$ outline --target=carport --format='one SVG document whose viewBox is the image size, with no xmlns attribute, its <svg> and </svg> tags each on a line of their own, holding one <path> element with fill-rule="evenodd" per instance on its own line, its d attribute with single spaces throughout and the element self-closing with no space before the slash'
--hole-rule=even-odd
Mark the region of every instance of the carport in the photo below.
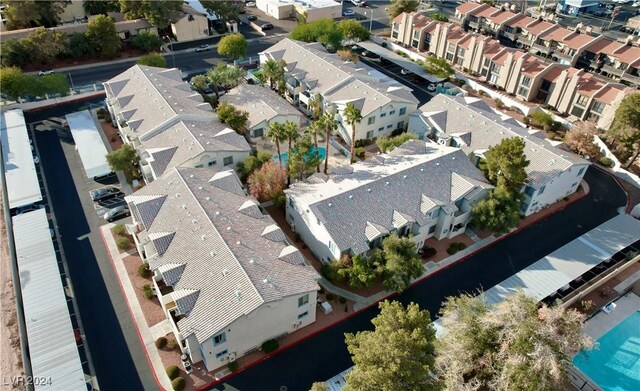
<svg viewBox="0 0 640 391">
<path fill-rule="evenodd" d="M 399 55 L 390 50 L 384 48 L 373 42 L 366 41 L 357 43 L 357 45 L 368 51 L 378 55 L 398 65 L 414 74 L 423 78 L 431 83 L 438 83 L 444 80 L 426 72 L 422 67 L 406 58 Z"/>
<path fill-rule="evenodd" d="M 87 177 L 90 178 L 110 173 L 111 169 L 106 159 L 107 151 L 101 136 L 91 115 L 88 110 L 84 110 L 66 115 L 67 120 L 76 146 L 76 149 L 79 153 Z"/>
</svg>

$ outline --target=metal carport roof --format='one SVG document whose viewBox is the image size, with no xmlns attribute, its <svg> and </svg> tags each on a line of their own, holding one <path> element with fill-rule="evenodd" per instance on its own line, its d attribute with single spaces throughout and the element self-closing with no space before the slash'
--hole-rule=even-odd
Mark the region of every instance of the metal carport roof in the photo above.
<svg viewBox="0 0 640 391">
<path fill-rule="evenodd" d="M 67 303 L 67 297 L 62 282 L 45 209 L 19 214 L 12 218 L 15 244 L 20 280 L 30 359 L 34 378 L 46 379 L 45 384 L 34 384 L 36 390 L 81 390 L 86 391 L 87 387 Z"/>
<path fill-rule="evenodd" d="M 87 177 L 91 178 L 112 172 L 106 159 L 107 151 L 101 136 L 91 115 L 88 110 L 84 110 L 66 115 L 69 126 L 86 173 Z"/>
<path fill-rule="evenodd" d="M 2 146 L 2 152 L 4 164 L 4 173 L 7 185 L 9 208 L 16 208 L 29 205 L 42 200 L 42 194 L 39 183 L 25 121 L 23 112 L 19 109 L 14 109 L 2 113 L 0 117 L 0 134 Z"/>
</svg>

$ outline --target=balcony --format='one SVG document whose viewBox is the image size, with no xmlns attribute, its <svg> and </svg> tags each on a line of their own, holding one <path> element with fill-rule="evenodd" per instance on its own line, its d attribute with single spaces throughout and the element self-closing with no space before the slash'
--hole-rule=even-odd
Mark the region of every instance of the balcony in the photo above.
<svg viewBox="0 0 640 391">
<path fill-rule="evenodd" d="M 467 26 L 468 24 L 468 28 L 476 30 L 479 29 L 480 25 L 481 24 L 477 21 L 473 22 L 472 21 L 468 21 Z"/>
<path fill-rule="evenodd" d="M 515 41 L 516 39 L 516 35 L 515 31 L 509 32 L 503 30 L 499 32 L 499 36 L 500 35 L 512 41 Z"/>
<path fill-rule="evenodd" d="M 547 55 L 550 53 L 551 49 L 543 44 L 533 43 L 531 46 L 530 52 L 535 53 L 533 54 Z"/>
<path fill-rule="evenodd" d="M 640 76 L 632 75 L 633 74 L 624 73 L 621 78 L 622 81 L 625 81 L 637 86 L 640 86 Z"/>
<path fill-rule="evenodd" d="M 517 39 L 516 46 L 520 48 L 527 47 L 531 47 L 533 43 L 533 40 L 525 38 L 526 37 L 518 37 Z"/>
<path fill-rule="evenodd" d="M 601 72 L 604 73 L 618 77 L 620 77 L 624 72 L 624 70 L 616 67 L 610 64 L 604 64 L 601 69 Z"/>
<path fill-rule="evenodd" d="M 560 51 L 556 51 L 554 52 L 553 53 L 553 58 L 558 60 L 559 61 L 564 64 L 570 64 L 573 59 L 573 56 L 562 52 Z"/>
</svg>

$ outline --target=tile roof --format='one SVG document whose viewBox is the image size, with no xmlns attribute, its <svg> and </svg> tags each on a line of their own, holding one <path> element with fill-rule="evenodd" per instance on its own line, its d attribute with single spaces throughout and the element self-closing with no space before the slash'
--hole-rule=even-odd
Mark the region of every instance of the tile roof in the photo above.
<svg viewBox="0 0 640 391">
<path fill-rule="evenodd" d="M 505 25 L 516 28 L 517 27 L 524 29 L 527 25 L 537 21 L 537 20 L 525 15 L 519 14 L 514 17 L 506 22 Z"/>
<path fill-rule="evenodd" d="M 467 14 L 472 11 L 483 6 L 483 5 L 477 3 L 471 2 L 466 2 L 455 8 L 457 9 L 455 10 L 462 14 Z"/>
<path fill-rule="evenodd" d="M 492 146 L 496 145 L 503 139 L 511 137 L 521 137 L 526 141 L 525 153 L 530 161 L 527 171 L 531 185 L 535 187 L 541 186 L 551 179 L 558 173 L 570 168 L 574 163 L 584 163 L 584 161 L 554 147 L 547 141 L 531 134 L 524 128 L 506 120 L 510 117 L 497 114 L 484 104 L 476 105 L 482 101 L 475 98 L 456 97 L 439 94 L 419 109 L 422 119 L 428 124 L 442 130 L 446 136 L 455 133 L 468 132 L 472 133 L 470 145 L 460 147 L 467 154 L 477 151 L 485 150 Z M 435 116 L 431 113 L 446 112 L 447 116 Z"/>
<path fill-rule="evenodd" d="M 109 98 L 115 97 L 120 105 L 121 111 L 132 131 L 139 136 L 144 134 L 180 115 L 205 116 L 214 117 L 214 111 L 209 104 L 205 102 L 200 94 L 191 90 L 187 83 L 183 81 L 179 70 L 175 68 L 171 69 L 135 65 L 103 84 L 109 93 Z"/>
<path fill-rule="evenodd" d="M 287 116 L 298 116 L 302 119 L 303 115 L 297 110 L 285 99 L 269 88 L 258 85 L 240 84 L 236 87 L 220 98 L 220 101 L 229 103 L 241 110 L 248 112 L 247 128 L 251 128 L 265 121 L 270 121 L 274 118 L 280 115 Z"/>
<path fill-rule="evenodd" d="M 422 225 L 430 221 L 425 215 L 425 198 L 429 204 L 448 206 L 457 211 L 454 202 L 477 186 L 491 188 L 480 171 L 472 164 L 464 152 L 455 148 L 441 146 L 428 141 L 413 140 L 406 143 L 387 154 L 379 155 L 353 165 L 345 172 L 331 175 L 324 181 L 298 182 L 285 191 L 289 196 L 302 203 L 324 226 L 341 251 L 351 249 L 356 253 L 370 250 L 367 241 L 391 231 L 407 221 L 415 221 Z"/>
<path fill-rule="evenodd" d="M 495 24 L 501 24 L 503 23 L 509 19 L 514 17 L 518 14 L 508 11 L 500 11 L 499 13 L 495 13 L 486 19 Z"/>
<path fill-rule="evenodd" d="M 551 27 L 539 35 L 539 38 L 548 41 L 553 41 L 560 42 L 566 37 L 572 33 L 570 30 L 564 28 L 559 25 L 552 25 Z"/>
<path fill-rule="evenodd" d="M 543 63 L 534 57 L 531 57 L 523 63 L 523 68 L 524 68 L 522 72 L 524 75 L 532 77 L 537 75 L 548 67 L 548 65 Z"/>
<path fill-rule="evenodd" d="M 624 90 L 624 86 L 620 85 L 613 85 L 609 84 L 595 94 L 593 98 L 597 101 L 607 104 L 611 104 L 618 96 L 620 92 Z"/>
<path fill-rule="evenodd" d="M 563 71 L 567 69 L 570 66 L 558 64 L 551 64 L 547 72 L 543 75 L 543 79 L 546 80 L 553 82 L 554 81 L 561 75 Z"/>
<path fill-rule="evenodd" d="M 523 29 L 527 31 L 532 35 L 537 36 L 551 28 L 554 27 L 554 24 L 544 21 L 539 20 L 535 20 L 535 22 L 529 24 L 525 27 Z"/>
<path fill-rule="evenodd" d="M 596 39 L 597 38 L 587 34 L 582 34 L 574 31 L 570 34 L 564 37 L 560 42 L 572 49 L 577 50 L 583 47 Z"/>
<path fill-rule="evenodd" d="M 240 211 L 247 202 L 256 203 L 253 198 L 244 194 L 241 184 L 233 170 L 225 169 L 218 171 L 214 169 L 174 168 L 126 199 L 136 216 L 145 199 L 160 197 L 165 201 L 161 204 L 155 203 L 152 211 L 146 212 L 156 217 L 137 235 L 143 243 L 147 238 L 160 238 L 171 232 L 173 236 L 161 255 L 147 255 L 151 269 L 160 271 L 174 290 L 171 294 L 184 318 L 178 321 L 178 327 L 185 337 L 194 333 L 199 342 L 203 342 L 237 319 L 250 313 L 265 303 L 277 301 L 285 297 L 319 289 L 316 280 L 320 277 L 311 266 L 304 266 L 304 258 L 298 250 L 288 245 L 273 227 L 276 223 L 267 215 L 249 215 Z M 286 259 L 281 259 L 286 248 Z"/>
<path fill-rule="evenodd" d="M 470 14 L 475 16 L 479 18 L 484 17 L 485 19 L 496 12 L 496 9 L 492 7 L 488 6 L 484 8 L 479 7 L 471 12 Z"/>
<path fill-rule="evenodd" d="M 605 86 L 605 83 L 599 81 L 594 78 L 592 74 L 586 74 L 580 78 L 579 87 L 577 93 L 587 97 L 591 97 L 603 87 Z"/>
<path fill-rule="evenodd" d="M 614 51 L 611 55 L 617 59 L 621 62 L 627 64 L 636 63 L 640 56 L 640 47 L 630 45 L 626 44 L 621 44 L 619 48 Z"/>
<path fill-rule="evenodd" d="M 597 53 L 612 54 L 614 50 L 620 47 L 621 43 L 615 41 L 601 36 L 598 40 L 586 47 L 586 50 L 593 53 Z"/>
</svg>

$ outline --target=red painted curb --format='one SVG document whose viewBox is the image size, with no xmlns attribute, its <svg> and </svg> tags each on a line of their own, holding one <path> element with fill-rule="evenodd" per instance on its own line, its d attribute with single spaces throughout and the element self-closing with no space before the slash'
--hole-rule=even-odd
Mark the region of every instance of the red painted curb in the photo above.
<svg viewBox="0 0 640 391">
<path fill-rule="evenodd" d="M 104 235 L 104 231 L 100 228 L 100 233 L 104 243 L 107 249 L 108 254 L 115 272 L 118 277 L 117 279 L 122 293 L 127 304 L 128 311 L 135 326 L 141 345 L 142 349 L 144 352 L 148 362 L 155 381 L 160 390 L 166 391 L 168 390 L 164 389 L 160 383 L 155 370 L 154 369 L 150 358 L 142 337 L 136 320 L 133 313 L 122 282 L 118 273 L 115 262 L 112 256 L 108 246 Z"/>
</svg>

